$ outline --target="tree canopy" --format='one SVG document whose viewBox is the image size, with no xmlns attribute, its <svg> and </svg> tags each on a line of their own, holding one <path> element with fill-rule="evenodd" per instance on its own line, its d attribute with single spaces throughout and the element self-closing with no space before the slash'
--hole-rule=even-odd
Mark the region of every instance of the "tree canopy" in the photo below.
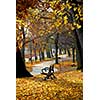
<svg viewBox="0 0 100 100">
<path fill-rule="evenodd" d="M 17 38 L 18 42 L 23 38 L 21 28 L 23 27 L 27 30 L 26 34 L 29 36 L 30 33 L 33 40 L 36 38 L 40 38 L 44 36 L 44 37 L 48 35 L 57 34 L 57 33 L 61 34 L 65 32 L 67 33 L 65 34 L 72 33 L 72 32 L 74 29 L 78 29 L 82 28 L 83 17 L 82 8 L 83 10 L 82 0 L 16 0 L 16 23 L 17 29 L 16 34 L 17 32 Z"/>
</svg>

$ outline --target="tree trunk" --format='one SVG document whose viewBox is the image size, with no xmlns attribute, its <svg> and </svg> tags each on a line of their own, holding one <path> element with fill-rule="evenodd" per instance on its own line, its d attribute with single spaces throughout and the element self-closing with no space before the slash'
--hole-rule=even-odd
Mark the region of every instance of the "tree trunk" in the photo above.
<svg viewBox="0 0 100 100">
<path fill-rule="evenodd" d="M 77 57 L 78 68 L 76 69 L 83 71 L 83 51 L 82 38 L 81 40 L 82 36 L 83 35 L 81 35 L 81 39 L 79 36 L 78 30 L 77 32 L 75 29 L 75 34 L 77 46 L 77 50 L 76 48 L 77 52 L 76 54 L 77 54 L 76 58 Z M 81 33 L 80 34 L 83 34 Z"/>
<path fill-rule="evenodd" d="M 82 26 L 81 29 L 75 29 L 74 31 L 76 40 L 77 50 L 76 48 L 77 52 L 77 58 L 78 68 L 76 68 L 82 71 L 83 71 L 83 21 L 81 21 L 79 20 L 80 25 Z M 75 11 L 73 11 L 73 9 L 74 8 L 70 9 L 70 13 L 71 17 L 70 15 L 72 23 L 74 20 L 75 22 L 75 14 L 77 13 L 77 9 L 75 13 Z M 83 3 L 82 1 L 81 3 Z"/>
<path fill-rule="evenodd" d="M 25 38 L 24 27 L 21 27 L 23 36 L 23 41 L 22 52 L 22 56 L 24 63 L 25 61 Z"/>
<path fill-rule="evenodd" d="M 59 49 L 59 53 L 61 56 L 62 52 L 62 51 L 63 50 Z"/>
<path fill-rule="evenodd" d="M 20 49 L 18 48 L 17 47 L 16 56 L 16 78 L 23 77 L 32 77 L 32 76 L 26 69 L 26 67 L 23 59 L 21 55 Z"/>
<path fill-rule="evenodd" d="M 72 52 L 73 58 L 73 63 L 75 63 L 75 48 L 72 48 Z"/>
<path fill-rule="evenodd" d="M 42 60 L 44 60 L 44 51 L 42 51 L 41 54 L 42 56 Z"/>
<path fill-rule="evenodd" d="M 41 50 L 39 50 L 39 59 L 41 62 Z"/>
<path fill-rule="evenodd" d="M 64 54 L 66 54 L 66 47 L 64 50 Z"/>
<path fill-rule="evenodd" d="M 58 33 L 57 36 L 55 40 L 55 50 L 56 48 L 55 55 L 55 63 L 58 64 Z"/>
<path fill-rule="evenodd" d="M 37 60 L 36 49 L 34 47 L 34 51 L 35 61 Z"/>
<path fill-rule="evenodd" d="M 54 58 L 53 53 L 51 48 L 51 56 L 53 59 L 53 56 Z"/>
<path fill-rule="evenodd" d="M 50 51 L 47 51 L 47 58 L 51 58 Z"/>
<path fill-rule="evenodd" d="M 67 49 L 68 55 L 68 57 L 71 57 L 71 54 L 69 49 Z"/>
<path fill-rule="evenodd" d="M 50 43 L 50 52 L 51 58 L 53 58 L 52 47 Z"/>
<path fill-rule="evenodd" d="M 30 57 L 29 59 L 31 62 L 32 65 L 32 43 L 30 39 L 29 49 L 30 47 Z"/>
</svg>

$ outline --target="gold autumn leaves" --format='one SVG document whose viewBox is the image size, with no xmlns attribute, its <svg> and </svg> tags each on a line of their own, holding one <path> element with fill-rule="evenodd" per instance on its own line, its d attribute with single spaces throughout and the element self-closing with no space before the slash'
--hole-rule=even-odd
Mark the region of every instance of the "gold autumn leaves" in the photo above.
<svg viewBox="0 0 100 100">
<path fill-rule="evenodd" d="M 26 33 L 31 32 L 31 35 L 39 37 L 40 36 L 45 36 L 47 34 L 54 32 L 62 33 L 62 32 L 64 29 L 70 32 L 74 30 L 75 29 L 79 29 L 83 26 L 80 23 L 80 21 L 83 21 L 82 5 L 77 5 L 77 7 L 75 3 L 70 3 L 70 1 L 68 0 L 66 2 L 66 4 L 61 2 L 61 0 L 30 0 L 22 0 L 24 2 L 22 2 L 19 0 L 18 1 L 16 5 L 16 23 L 18 27 L 16 27 L 16 37 L 17 41 L 21 41 L 23 37 L 22 38 L 22 33 L 19 28 L 20 27 L 26 27 L 29 31 Z M 68 16 L 70 16 L 69 13 L 70 9 L 73 9 L 74 12 L 76 12 L 73 18 L 73 22 L 70 22 Z M 67 12 L 67 16 L 66 14 Z M 21 9 L 23 10 L 20 10 Z M 68 10 L 65 10 L 66 9 Z"/>
<path fill-rule="evenodd" d="M 69 71 L 71 72 L 57 73 L 55 74 L 57 78 L 56 80 L 52 80 L 44 81 L 41 79 L 45 76 L 40 75 L 36 76 L 36 78 L 32 79 L 34 78 L 24 78 L 16 79 L 16 94 L 17 100 L 83 100 L 82 94 L 83 96 L 82 90 L 83 92 L 82 81 L 82 73 L 79 71 Z"/>
</svg>

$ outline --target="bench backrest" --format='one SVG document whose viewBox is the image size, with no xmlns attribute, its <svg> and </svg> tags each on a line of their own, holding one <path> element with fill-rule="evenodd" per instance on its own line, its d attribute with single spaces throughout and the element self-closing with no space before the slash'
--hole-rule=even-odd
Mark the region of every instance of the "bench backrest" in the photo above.
<svg viewBox="0 0 100 100">
<path fill-rule="evenodd" d="M 53 65 L 49 67 L 49 72 L 53 72 L 54 74 L 54 66 Z"/>
<path fill-rule="evenodd" d="M 50 73 L 54 73 L 54 66 L 52 64 L 50 67 L 46 67 L 41 70 L 43 74 L 44 73 L 48 71 Z"/>
</svg>

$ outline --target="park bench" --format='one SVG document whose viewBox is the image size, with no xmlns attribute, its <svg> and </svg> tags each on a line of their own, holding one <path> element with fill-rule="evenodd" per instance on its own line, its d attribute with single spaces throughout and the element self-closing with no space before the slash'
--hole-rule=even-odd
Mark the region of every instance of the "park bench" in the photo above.
<svg viewBox="0 0 100 100">
<path fill-rule="evenodd" d="M 56 79 L 56 77 L 54 75 L 54 65 L 50 65 L 50 67 L 46 67 L 40 70 L 42 71 L 41 75 L 42 74 L 47 76 L 43 79 L 46 80 L 51 78 L 52 79 Z"/>
<path fill-rule="evenodd" d="M 78 65 L 76 63 L 72 63 L 71 65 L 72 67 L 76 67 Z"/>
</svg>

